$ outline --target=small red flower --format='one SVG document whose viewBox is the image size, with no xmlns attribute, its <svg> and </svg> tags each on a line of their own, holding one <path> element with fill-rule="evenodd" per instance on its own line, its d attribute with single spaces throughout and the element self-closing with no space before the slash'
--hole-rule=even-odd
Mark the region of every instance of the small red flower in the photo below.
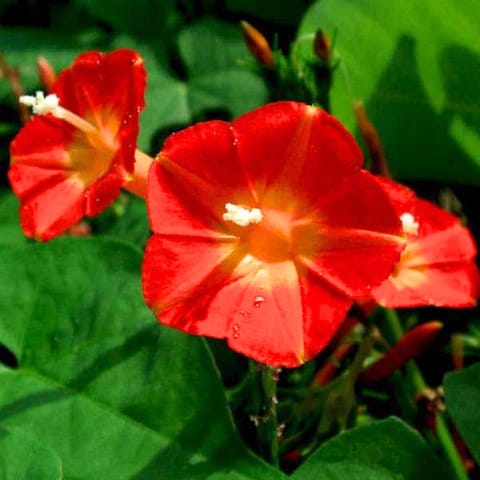
<svg viewBox="0 0 480 480">
<path fill-rule="evenodd" d="M 148 241 L 143 267 L 143 289 L 146 302 L 156 313 L 161 322 L 189 333 L 227 339 L 232 349 L 271 366 L 296 366 L 315 355 L 327 343 L 342 321 L 354 295 L 361 295 L 388 276 L 404 245 L 400 223 L 386 196 L 369 173 L 361 169 L 362 159 L 360 151 L 350 134 L 333 118 L 322 110 L 296 102 L 281 102 L 267 105 L 242 116 L 232 123 L 213 121 L 198 124 L 170 136 L 150 170 L 148 182 L 148 209 L 153 236 Z"/>
<path fill-rule="evenodd" d="M 478 292 L 478 271 L 474 261 L 476 254 L 476 247 L 468 230 L 462 226 L 456 217 L 427 201 L 417 198 L 413 191 L 404 186 L 388 180 L 378 178 L 377 180 L 387 194 L 402 221 L 407 237 L 407 244 L 393 272 L 387 280 L 372 290 L 372 296 L 378 304 L 391 308 L 412 307 L 432 305 L 444 307 L 470 307 L 475 305 Z"/>
<path fill-rule="evenodd" d="M 122 49 L 106 54 L 94 51 L 81 54 L 69 68 L 63 71 L 55 83 L 49 96 L 45 98 L 39 91 L 36 97 L 21 97 L 21 101 L 32 106 L 37 115 L 23 127 L 11 144 L 11 167 L 8 175 L 13 189 L 21 202 L 20 212 L 22 228 L 27 236 L 47 240 L 62 233 L 81 219 L 84 215 L 93 216 L 105 209 L 117 196 L 121 187 L 133 179 L 139 113 L 144 106 L 145 72 L 142 59 L 134 51 Z"/>
</svg>

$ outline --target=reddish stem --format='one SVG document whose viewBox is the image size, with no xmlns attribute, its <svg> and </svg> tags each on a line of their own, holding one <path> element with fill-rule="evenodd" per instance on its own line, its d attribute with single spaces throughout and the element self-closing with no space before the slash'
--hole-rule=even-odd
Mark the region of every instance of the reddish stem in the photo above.
<svg viewBox="0 0 480 480">
<path fill-rule="evenodd" d="M 134 169 L 133 178 L 124 188 L 128 191 L 142 198 L 146 199 L 147 195 L 147 186 L 148 174 L 150 167 L 154 161 L 154 159 L 140 150 L 135 150 L 135 165 Z"/>
<path fill-rule="evenodd" d="M 341 364 L 349 354 L 355 347 L 355 343 L 350 342 L 339 345 L 335 350 L 331 356 L 325 363 L 318 371 L 315 376 L 314 384 L 321 386 L 327 385 L 335 376 Z"/>
</svg>

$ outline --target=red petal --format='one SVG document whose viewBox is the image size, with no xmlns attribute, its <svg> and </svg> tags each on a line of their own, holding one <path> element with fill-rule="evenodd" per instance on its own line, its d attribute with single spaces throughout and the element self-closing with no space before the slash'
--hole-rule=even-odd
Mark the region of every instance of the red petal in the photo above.
<svg viewBox="0 0 480 480">
<path fill-rule="evenodd" d="M 238 144 L 238 152 L 256 192 L 262 206 L 272 206 L 285 203 L 286 199 L 302 197 L 304 201 L 317 198 L 320 191 L 324 193 L 333 189 L 344 174 L 360 167 L 362 163 L 362 155 L 353 138 L 339 122 L 322 110 L 295 102 L 278 102 L 264 106 L 242 116 L 236 120 L 232 124 Z M 268 192 L 268 198 L 263 198 L 265 192 Z"/>
<path fill-rule="evenodd" d="M 134 155 L 138 133 L 138 114 L 144 107 L 144 95 L 146 75 L 142 59 L 136 52 L 126 49 L 120 49 L 107 54 L 95 51 L 88 52 L 81 55 L 75 60 L 70 69 L 65 70 L 59 77 L 52 91 L 59 96 L 62 105 L 82 117 L 91 122 L 101 131 L 110 137 L 116 137 L 119 145 L 119 153 L 114 159 L 112 164 L 120 164 L 128 172 L 133 173 Z"/>
<path fill-rule="evenodd" d="M 475 244 L 468 230 L 462 226 L 456 217 L 431 203 L 417 198 L 409 199 L 409 206 L 405 204 L 405 199 L 410 190 L 400 185 L 383 181 L 382 186 L 389 195 L 398 213 L 402 212 L 411 213 L 419 224 L 419 235 L 409 235 L 406 249 L 404 250 L 392 276 L 381 285 L 373 290 L 372 295 L 378 303 L 391 308 L 412 307 L 431 305 L 453 307 L 466 307 L 475 305 L 478 294 L 478 272 L 473 260 L 476 254 Z"/>
<path fill-rule="evenodd" d="M 122 178 L 113 174 L 110 174 L 102 177 L 91 185 L 85 192 L 86 202 L 86 215 L 91 216 L 96 216 L 106 209 L 118 196 L 122 187 L 126 181 Z"/>
<path fill-rule="evenodd" d="M 229 281 L 229 276 L 242 256 L 235 255 L 236 242 L 220 242 L 213 238 L 200 238 L 194 239 L 177 237 L 163 238 L 157 234 L 149 239 L 146 247 L 142 271 L 143 291 L 146 303 L 156 312 L 162 322 L 191 333 L 200 334 L 203 328 L 202 323 L 205 315 L 204 308 L 208 308 L 209 296 Z M 224 329 L 219 325 L 227 319 L 219 317 L 217 329 L 213 328 L 212 336 L 223 336 Z"/>
<path fill-rule="evenodd" d="M 437 232 L 443 231 L 451 227 L 460 227 L 460 221 L 454 214 L 449 213 L 432 203 L 418 198 L 415 206 L 416 214 L 420 226 L 419 233 L 419 237 L 425 237 Z M 471 237 L 467 229 L 463 228 L 466 236 Z M 475 247 L 471 238 L 469 243 L 473 244 L 473 248 L 475 251 Z M 472 257 L 477 253 L 473 252 Z M 458 240 L 460 240 L 460 232 L 459 236 Z"/>
<path fill-rule="evenodd" d="M 235 249 L 236 244 L 218 243 L 214 241 L 171 238 L 164 238 L 156 235 L 148 241 L 143 268 L 143 283 L 146 302 L 156 311 L 161 322 L 190 333 L 228 339 L 231 348 L 259 361 L 272 366 L 296 366 L 315 355 L 329 340 L 338 326 L 342 322 L 351 302 L 348 298 L 325 286 L 320 279 L 311 276 L 299 279 L 293 262 L 265 264 Z"/>
<path fill-rule="evenodd" d="M 10 148 L 11 164 L 25 164 L 48 169 L 68 169 L 70 165 L 70 160 L 67 151 L 73 137 L 74 129 L 61 120 L 51 117 L 37 116 L 28 122 L 20 131 L 11 143 Z"/>
<path fill-rule="evenodd" d="M 165 228 L 170 232 L 185 231 L 186 223 L 194 223 L 200 228 L 199 224 L 226 229 L 222 216 L 227 202 L 254 207 L 255 201 L 252 195 L 242 166 L 239 162 L 230 124 L 219 121 L 212 121 L 198 124 L 176 133 L 168 138 L 156 164 L 152 166 L 149 177 L 149 215 L 153 232 L 165 232 Z"/>
<path fill-rule="evenodd" d="M 39 240 L 46 241 L 62 233 L 80 220 L 84 213 L 84 193 L 82 184 L 77 181 L 66 179 L 48 188 L 37 193 L 26 201 L 22 203 L 20 210 L 21 222 L 22 227 L 26 235 L 35 238 Z"/>
<path fill-rule="evenodd" d="M 62 106 L 71 110 L 84 118 L 92 116 L 98 126 L 102 126 L 112 114 L 119 118 L 126 117 L 130 114 L 137 116 L 140 110 L 144 108 L 144 95 L 146 75 L 142 59 L 135 51 L 126 49 L 119 49 L 107 54 L 97 51 L 86 52 L 77 57 L 70 68 L 61 73 L 52 91 L 60 97 Z"/>
<path fill-rule="evenodd" d="M 26 164 L 13 164 L 8 171 L 8 175 L 13 191 L 21 200 L 25 200 L 29 196 L 63 180 L 67 177 L 65 170 L 43 168 Z"/>
<path fill-rule="evenodd" d="M 386 196 L 368 172 L 357 172 L 343 179 L 342 183 L 337 186 L 337 190 L 329 196 L 319 196 L 317 230 L 310 227 L 304 232 L 304 227 L 299 226 L 294 233 L 297 246 L 294 251 L 300 252 L 299 261 L 344 293 L 355 297 L 369 292 L 371 287 L 380 283 L 390 274 L 405 245 L 402 235 L 400 223 Z M 304 237 L 314 246 L 301 245 Z"/>
<path fill-rule="evenodd" d="M 413 269 L 404 273 L 416 285 L 410 289 L 405 283 L 401 289 L 401 275 L 396 282 L 390 278 L 380 286 L 373 290 L 372 294 L 378 304 L 391 308 L 409 308 L 433 305 L 440 307 L 461 308 L 475 306 L 478 293 L 478 271 L 474 263 L 457 263 L 432 266 L 424 270 L 420 269 Z"/>
<path fill-rule="evenodd" d="M 418 200 L 414 191 L 404 185 L 383 177 L 377 176 L 372 177 L 387 195 L 399 218 L 403 213 L 409 213 L 413 215 L 416 213 L 416 205 Z"/>
</svg>

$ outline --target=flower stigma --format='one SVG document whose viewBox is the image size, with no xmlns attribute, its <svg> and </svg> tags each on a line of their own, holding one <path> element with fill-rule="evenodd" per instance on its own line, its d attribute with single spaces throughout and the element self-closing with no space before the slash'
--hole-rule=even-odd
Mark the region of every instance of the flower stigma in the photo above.
<svg viewBox="0 0 480 480">
<path fill-rule="evenodd" d="M 417 236 L 419 232 L 419 224 L 415 219 L 413 215 L 409 213 L 403 213 L 400 217 L 401 222 L 404 233 L 407 234 Z"/>
<path fill-rule="evenodd" d="M 51 113 L 55 116 L 57 110 L 59 106 L 59 100 L 58 96 L 54 94 L 50 94 L 45 97 L 43 91 L 37 91 L 35 96 L 25 95 L 19 97 L 19 103 L 31 107 L 34 114 L 45 115 Z"/>
<path fill-rule="evenodd" d="M 245 227 L 251 224 L 257 224 L 263 220 L 263 214 L 260 209 L 256 208 L 250 209 L 246 208 L 230 203 L 225 204 L 226 213 L 223 214 L 223 219 L 226 221 L 230 221 L 240 226 Z"/>
<path fill-rule="evenodd" d="M 22 104 L 32 108 L 32 112 L 37 115 L 44 115 L 51 114 L 55 117 L 63 120 L 85 133 L 98 133 L 98 130 L 88 122 L 74 113 L 60 106 L 60 102 L 59 97 L 55 94 L 44 95 L 43 91 L 37 91 L 35 96 L 24 95 L 19 97 L 19 102 Z"/>
</svg>

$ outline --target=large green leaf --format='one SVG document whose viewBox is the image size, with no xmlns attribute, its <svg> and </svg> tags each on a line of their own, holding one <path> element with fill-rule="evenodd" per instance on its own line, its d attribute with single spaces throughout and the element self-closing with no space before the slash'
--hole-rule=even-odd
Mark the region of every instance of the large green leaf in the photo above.
<svg viewBox="0 0 480 480">
<path fill-rule="evenodd" d="M 179 49 L 187 71 L 187 83 L 189 104 L 193 114 L 198 116 L 202 111 L 217 110 L 224 110 L 233 116 L 237 116 L 264 103 L 267 95 L 265 86 L 258 76 L 240 66 L 240 62 L 250 56 L 244 43 L 239 26 L 216 20 L 212 18 L 205 18 L 189 26 L 180 32 L 178 40 Z"/>
<path fill-rule="evenodd" d="M 359 427 L 341 434 L 328 441 L 317 450 L 307 462 L 298 469 L 292 477 L 292 480 L 339 480 L 350 478 L 357 480 L 450 480 L 452 476 L 447 467 L 437 458 L 433 452 L 417 433 L 401 421 L 393 417 L 388 419 L 375 422 L 367 426 Z"/>
<path fill-rule="evenodd" d="M 51 450 L 29 434 L 17 429 L 8 429 L 0 426 L 0 478 L 3 480 L 29 480 L 33 479 L 44 480 L 60 480 L 63 478 L 61 461 Z"/>
<path fill-rule="evenodd" d="M 0 247 L 18 245 L 25 243 L 25 237 L 20 227 L 18 211 L 19 207 L 19 202 L 13 194 L 9 192 L 2 192 L 0 195 Z"/>
<path fill-rule="evenodd" d="M 0 341 L 17 356 L 19 369 L 0 369 L 0 422 L 10 428 L 20 428 L 39 438 L 61 458 L 66 477 L 82 479 L 159 478 L 167 480 L 230 478 L 240 480 L 275 479 L 281 476 L 247 451 L 234 431 L 218 375 L 204 341 L 158 325 L 143 302 L 140 290 L 140 253 L 123 243 L 98 239 L 62 238 L 47 244 L 34 244 L 22 249 L 3 250 L 0 265 Z"/>
<path fill-rule="evenodd" d="M 321 27 L 336 37 L 336 50 L 340 57 L 340 66 L 335 75 L 332 96 L 332 110 L 349 128 L 354 129 L 352 106 L 353 99 L 365 100 L 367 110 L 380 133 L 393 172 L 398 178 L 456 181 L 474 184 L 480 184 L 480 64 L 479 22 L 480 4 L 477 0 L 421 0 L 386 1 L 382 0 L 318 0 L 305 16 L 299 34 L 305 44 L 309 44 L 308 36 Z"/>
<path fill-rule="evenodd" d="M 480 463 L 480 412 L 479 408 L 480 402 L 480 362 L 462 371 L 446 374 L 444 385 L 445 391 L 445 397 L 448 411 L 469 448 L 476 461 Z"/>
</svg>

